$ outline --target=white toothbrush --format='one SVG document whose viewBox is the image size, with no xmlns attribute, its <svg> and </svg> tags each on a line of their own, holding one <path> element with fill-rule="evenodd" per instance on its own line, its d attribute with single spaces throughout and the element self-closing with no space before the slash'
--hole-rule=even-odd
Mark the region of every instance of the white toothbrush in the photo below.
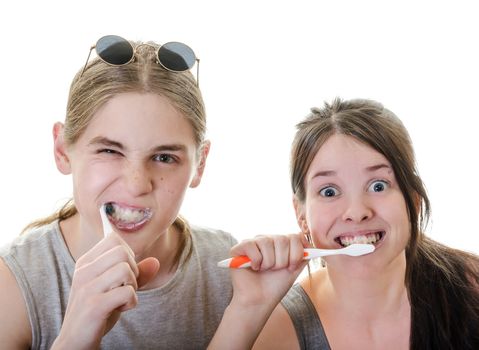
<svg viewBox="0 0 479 350">
<path fill-rule="evenodd" d="M 304 250 L 304 260 L 307 260 L 319 257 L 342 254 L 352 256 L 359 256 L 371 253 L 375 250 L 374 245 L 370 244 L 352 244 L 346 247 L 338 249 L 322 249 L 308 248 Z M 250 259 L 246 256 L 237 256 L 232 258 L 231 258 L 218 262 L 218 267 L 231 268 L 246 268 L 251 266 Z"/>
<path fill-rule="evenodd" d="M 111 224 L 108 219 L 106 213 L 106 208 L 107 202 L 100 207 L 100 214 L 102 222 L 103 228 L 103 233 L 105 237 L 114 231 L 113 230 Z"/>
</svg>

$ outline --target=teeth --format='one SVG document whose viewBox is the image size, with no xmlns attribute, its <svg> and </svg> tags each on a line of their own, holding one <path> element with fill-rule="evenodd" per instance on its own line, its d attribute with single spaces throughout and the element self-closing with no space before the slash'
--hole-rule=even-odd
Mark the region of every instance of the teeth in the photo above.
<svg viewBox="0 0 479 350">
<path fill-rule="evenodd" d="M 108 206 L 108 214 L 116 221 L 120 221 L 124 223 L 135 223 L 151 218 L 151 211 L 148 209 L 139 209 L 127 208 L 121 207 L 115 204 L 110 203 Z"/>
<path fill-rule="evenodd" d="M 382 235 L 381 233 L 373 233 L 369 234 L 360 236 L 351 236 L 339 237 L 338 239 L 339 243 L 343 246 L 348 246 L 352 244 L 373 244 L 375 243 L 381 239 Z"/>
</svg>

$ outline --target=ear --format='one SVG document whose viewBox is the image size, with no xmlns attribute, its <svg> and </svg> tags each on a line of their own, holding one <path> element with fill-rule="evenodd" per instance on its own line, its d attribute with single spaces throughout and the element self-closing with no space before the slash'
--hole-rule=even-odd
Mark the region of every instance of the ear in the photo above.
<svg viewBox="0 0 479 350">
<path fill-rule="evenodd" d="M 189 187 L 193 188 L 197 187 L 200 183 L 203 175 L 206 163 L 206 160 L 210 150 L 210 141 L 206 140 L 201 147 L 200 152 L 200 158 L 192 180 Z"/>
<path fill-rule="evenodd" d="M 421 214 L 420 213 L 422 203 L 422 199 L 420 195 L 416 192 L 414 192 L 413 195 L 414 204 L 417 215 Z"/>
<path fill-rule="evenodd" d="M 54 152 L 54 156 L 57 168 L 61 173 L 67 175 L 71 173 L 71 167 L 67 152 L 67 151 L 64 139 L 64 126 L 61 122 L 54 123 L 53 130 Z"/>
<path fill-rule="evenodd" d="M 293 195 L 293 204 L 298 224 L 301 230 L 304 234 L 309 235 L 309 228 L 307 224 L 305 213 L 304 204 L 300 202 L 296 196 L 297 195 Z"/>
</svg>

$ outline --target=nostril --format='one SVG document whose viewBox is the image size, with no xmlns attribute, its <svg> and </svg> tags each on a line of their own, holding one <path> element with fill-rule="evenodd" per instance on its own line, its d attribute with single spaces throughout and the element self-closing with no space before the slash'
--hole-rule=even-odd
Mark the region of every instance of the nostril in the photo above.
<svg viewBox="0 0 479 350">
<path fill-rule="evenodd" d="M 363 222 L 370 220 L 374 215 L 373 208 L 369 204 L 367 200 L 361 197 L 351 197 L 345 204 L 343 215 L 342 219 L 347 222 L 352 222 L 356 223 Z"/>
</svg>

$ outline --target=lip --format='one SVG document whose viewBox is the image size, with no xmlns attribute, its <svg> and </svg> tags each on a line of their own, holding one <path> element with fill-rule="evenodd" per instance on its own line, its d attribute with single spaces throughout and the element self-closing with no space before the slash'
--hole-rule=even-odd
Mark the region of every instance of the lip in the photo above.
<svg viewBox="0 0 479 350">
<path fill-rule="evenodd" d="M 122 232 L 129 233 L 133 233 L 138 231 L 142 229 L 149 221 L 150 220 L 143 220 L 143 221 L 139 223 L 129 224 L 131 223 L 126 224 L 118 221 L 114 221 L 110 220 L 115 228 Z"/>
<path fill-rule="evenodd" d="M 118 230 L 127 233 L 131 233 L 136 232 L 140 230 L 150 222 L 152 216 L 152 212 L 150 208 L 141 206 L 131 205 L 123 203 L 110 201 L 106 204 L 109 205 L 110 210 L 107 211 L 107 217 L 111 224 Z M 135 221 L 134 220 L 128 221 L 123 220 L 114 216 L 114 211 L 120 208 L 123 210 L 129 210 L 143 213 L 143 217 L 141 220 Z"/>
</svg>

